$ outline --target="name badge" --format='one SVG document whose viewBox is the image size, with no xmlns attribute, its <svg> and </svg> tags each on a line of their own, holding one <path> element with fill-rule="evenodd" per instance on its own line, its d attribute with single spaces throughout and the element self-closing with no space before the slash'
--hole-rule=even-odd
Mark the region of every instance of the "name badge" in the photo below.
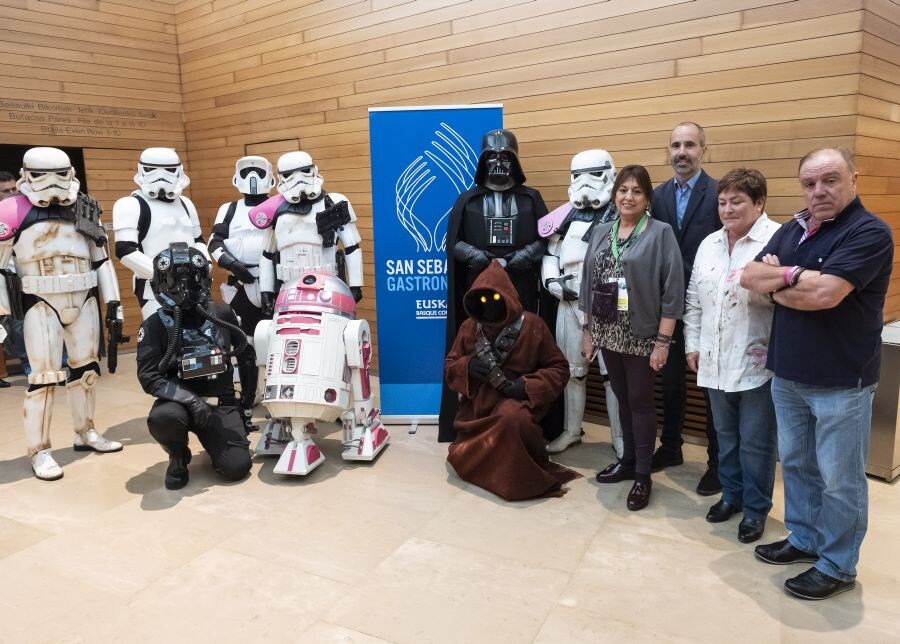
<svg viewBox="0 0 900 644">
<path fill-rule="evenodd" d="M 616 280 L 618 284 L 617 310 L 627 312 L 629 308 L 628 305 L 628 295 L 626 279 L 621 277 Z"/>
</svg>

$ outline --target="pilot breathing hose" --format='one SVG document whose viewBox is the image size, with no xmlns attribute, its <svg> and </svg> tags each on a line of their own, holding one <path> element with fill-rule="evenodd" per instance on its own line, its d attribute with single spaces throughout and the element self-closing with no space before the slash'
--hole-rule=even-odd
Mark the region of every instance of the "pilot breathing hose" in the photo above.
<svg viewBox="0 0 900 644">
<path fill-rule="evenodd" d="M 217 318 L 204 307 L 198 303 L 196 307 L 197 312 L 206 320 L 214 324 L 228 329 L 234 333 L 238 334 L 239 340 L 238 345 L 226 353 L 226 358 L 229 359 L 242 353 L 248 347 L 248 338 L 242 329 L 238 326 Z M 180 328 L 180 324 L 176 321 L 176 325 Z"/>
<path fill-rule="evenodd" d="M 182 322 L 183 312 L 181 306 L 175 306 L 173 311 L 174 325 L 172 332 L 169 336 L 170 340 L 165 354 L 158 364 L 158 369 L 160 373 L 165 374 L 171 367 L 174 361 L 174 356 L 180 351 L 182 344 Z"/>
</svg>

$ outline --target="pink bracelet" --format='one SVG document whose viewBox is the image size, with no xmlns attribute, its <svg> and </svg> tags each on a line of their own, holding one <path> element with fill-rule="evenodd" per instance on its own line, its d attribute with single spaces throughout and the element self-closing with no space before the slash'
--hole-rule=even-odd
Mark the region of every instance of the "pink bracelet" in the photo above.
<svg viewBox="0 0 900 644">
<path fill-rule="evenodd" d="M 793 273 L 798 267 L 796 266 L 785 266 L 783 272 L 783 281 L 785 286 L 790 286 L 791 281 Z"/>
</svg>

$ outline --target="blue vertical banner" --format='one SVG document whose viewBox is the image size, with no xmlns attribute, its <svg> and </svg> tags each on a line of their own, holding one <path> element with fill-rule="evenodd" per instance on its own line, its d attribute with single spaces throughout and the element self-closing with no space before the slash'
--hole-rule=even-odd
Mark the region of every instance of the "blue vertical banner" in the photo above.
<svg viewBox="0 0 900 644">
<path fill-rule="evenodd" d="M 502 127 L 502 105 L 369 108 L 369 117 L 373 211 L 373 225 L 380 394 L 382 418 L 403 422 L 436 423 L 440 404 L 447 305 L 446 242 L 447 219 L 458 195 L 473 187 L 481 138 L 485 132 Z"/>
</svg>

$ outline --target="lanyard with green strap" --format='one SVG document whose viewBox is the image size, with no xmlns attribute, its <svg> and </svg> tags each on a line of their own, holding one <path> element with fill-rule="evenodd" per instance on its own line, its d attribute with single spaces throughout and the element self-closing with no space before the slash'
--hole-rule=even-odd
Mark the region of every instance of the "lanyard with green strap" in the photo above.
<svg viewBox="0 0 900 644">
<path fill-rule="evenodd" d="M 620 265 L 620 261 L 621 251 L 619 247 L 618 235 L 620 219 L 617 219 L 613 225 L 611 232 L 611 249 L 617 269 Z M 628 244 L 630 240 L 640 234 L 646 223 L 648 216 L 646 211 L 641 217 L 636 226 L 625 240 L 623 240 L 623 246 Z"/>
</svg>

